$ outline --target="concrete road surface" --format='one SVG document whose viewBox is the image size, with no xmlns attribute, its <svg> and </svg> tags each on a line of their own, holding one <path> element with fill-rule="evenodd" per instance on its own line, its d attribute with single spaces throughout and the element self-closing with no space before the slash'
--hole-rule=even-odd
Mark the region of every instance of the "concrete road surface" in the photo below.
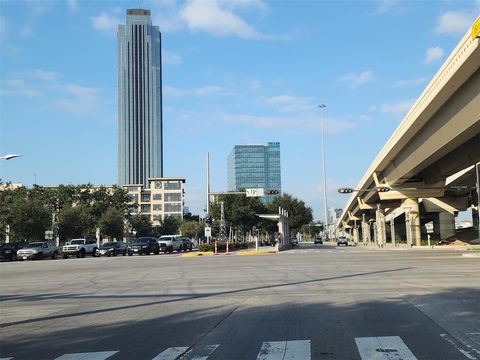
<svg viewBox="0 0 480 360">
<path fill-rule="evenodd" d="M 480 359 L 480 258 L 462 257 L 461 251 L 385 251 L 351 247 L 336 247 L 332 245 L 301 245 L 297 248 L 278 254 L 255 256 L 218 255 L 186 258 L 174 255 L 49 260 L 0 263 L 0 359 L 59 359 L 63 360 L 174 359 L 270 360 L 347 359 L 433 359 Z"/>
</svg>

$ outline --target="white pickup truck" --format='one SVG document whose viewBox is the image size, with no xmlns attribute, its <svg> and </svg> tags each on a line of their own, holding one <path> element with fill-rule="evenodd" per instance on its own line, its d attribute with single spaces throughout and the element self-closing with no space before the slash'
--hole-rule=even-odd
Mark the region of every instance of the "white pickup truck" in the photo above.
<svg viewBox="0 0 480 360">
<path fill-rule="evenodd" d="M 90 254 L 92 257 L 96 256 L 96 251 L 97 247 L 96 240 L 92 239 L 73 239 L 63 246 L 62 252 L 62 256 L 64 259 L 69 257 L 70 255 L 74 255 L 78 258 L 83 258 L 86 254 Z"/>
<path fill-rule="evenodd" d="M 160 246 L 160 251 L 165 253 L 170 252 L 170 253 L 174 251 L 182 251 L 183 249 L 183 240 L 181 235 L 161 235 L 157 240 Z"/>
</svg>

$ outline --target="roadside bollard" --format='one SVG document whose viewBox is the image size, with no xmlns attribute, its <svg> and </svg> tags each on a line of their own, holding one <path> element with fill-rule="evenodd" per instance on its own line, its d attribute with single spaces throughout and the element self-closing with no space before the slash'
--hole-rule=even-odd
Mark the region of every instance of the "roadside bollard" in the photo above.
<svg viewBox="0 0 480 360">
<path fill-rule="evenodd" d="M 226 255 L 229 255 L 229 242 L 227 239 L 226 244 Z"/>
<path fill-rule="evenodd" d="M 214 246 L 214 255 L 218 255 L 218 250 L 217 241 L 215 241 Z"/>
</svg>

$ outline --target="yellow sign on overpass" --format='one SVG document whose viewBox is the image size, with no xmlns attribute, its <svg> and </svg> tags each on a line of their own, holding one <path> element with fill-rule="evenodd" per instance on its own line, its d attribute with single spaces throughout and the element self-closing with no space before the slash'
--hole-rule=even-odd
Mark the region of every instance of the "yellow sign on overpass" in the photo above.
<svg viewBox="0 0 480 360">
<path fill-rule="evenodd" d="M 478 37 L 480 37 L 480 16 L 475 22 L 472 27 L 472 40 L 473 40 Z"/>
</svg>

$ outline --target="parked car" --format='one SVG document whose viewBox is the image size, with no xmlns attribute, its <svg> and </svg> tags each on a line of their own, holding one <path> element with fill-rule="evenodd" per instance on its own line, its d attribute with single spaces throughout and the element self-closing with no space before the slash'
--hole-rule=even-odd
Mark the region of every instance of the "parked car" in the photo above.
<svg viewBox="0 0 480 360">
<path fill-rule="evenodd" d="M 83 258 L 87 254 L 92 256 L 96 256 L 96 252 L 97 246 L 96 239 L 73 239 L 68 242 L 64 247 L 63 245 L 62 254 L 63 259 L 68 258 L 69 255 L 73 255 L 79 258 Z"/>
<path fill-rule="evenodd" d="M 127 253 L 127 246 L 124 242 L 120 241 L 116 242 L 108 242 L 101 245 L 96 251 L 96 255 L 99 256 L 116 256 L 121 253 L 124 257 Z"/>
<path fill-rule="evenodd" d="M 320 237 L 316 237 L 314 241 L 314 244 L 323 244 L 323 239 Z"/>
<path fill-rule="evenodd" d="M 1 245 L 0 248 L 0 260 L 6 261 L 10 261 L 17 260 L 17 251 L 25 247 L 28 244 L 25 242 L 16 242 L 12 243 L 6 243 Z"/>
<path fill-rule="evenodd" d="M 133 240 L 129 245 L 127 251 L 128 255 L 131 256 L 134 254 L 144 255 L 148 255 L 153 252 L 154 254 L 158 255 L 160 251 L 160 247 L 155 237 L 141 237 Z"/>
<path fill-rule="evenodd" d="M 193 244 L 190 238 L 186 237 L 182 237 L 183 244 L 182 245 L 182 250 L 185 251 L 192 251 L 193 247 Z"/>
<path fill-rule="evenodd" d="M 337 239 L 337 246 L 343 245 L 348 246 L 348 241 L 346 237 L 347 236 L 338 236 Z"/>
<path fill-rule="evenodd" d="M 28 244 L 23 248 L 17 251 L 17 260 L 37 259 L 41 259 L 49 257 L 55 259 L 58 257 L 59 251 L 58 247 L 55 246 L 46 241 L 40 242 L 33 242 Z"/>
<path fill-rule="evenodd" d="M 179 235 L 161 235 L 157 240 L 159 244 L 160 248 L 160 251 L 166 253 L 166 252 L 181 251 L 183 250 L 183 241 L 181 236 Z"/>
<path fill-rule="evenodd" d="M 298 241 L 297 237 L 291 237 L 290 239 L 290 243 L 294 246 L 297 246 L 298 245 Z"/>
</svg>

